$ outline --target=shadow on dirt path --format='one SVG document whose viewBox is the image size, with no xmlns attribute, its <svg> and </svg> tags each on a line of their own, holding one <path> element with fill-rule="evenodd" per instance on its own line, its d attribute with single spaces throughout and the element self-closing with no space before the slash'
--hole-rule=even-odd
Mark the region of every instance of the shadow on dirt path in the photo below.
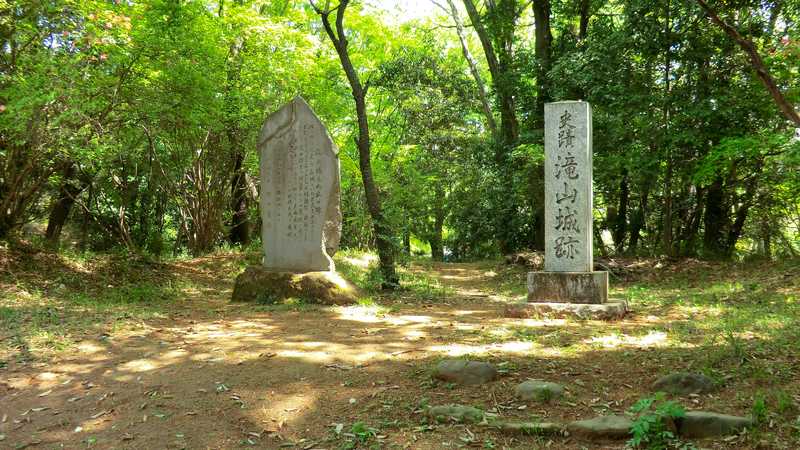
<svg viewBox="0 0 800 450">
<path fill-rule="evenodd" d="M 649 384 L 663 372 L 704 360 L 706 348 L 674 347 L 659 332 L 664 326 L 660 320 L 634 316 L 615 323 L 503 318 L 505 302 L 513 300 L 501 286 L 525 277 L 521 270 L 510 279 L 487 263 L 452 264 L 440 263 L 411 264 L 410 271 L 424 274 L 450 290 L 441 302 L 378 301 L 378 305 L 326 308 L 303 306 L 283 308 L 228 303 L 233 280 L 212 277 L 223 262 L 215 261 L 173 266 L 171 278 L 199 277 L 198 286 L 182 302 L 159 317 L 136 322 L 134 326 L 87 333 L 77 346 L 46 362 L 11 363 L 0 372 L 0 448 L 203 449 L 274 448 L 323 449 L 350 448 L 355 439 L 347 433 L 363 423 L 371 429 L 359 448 L 438 449 L 465 445 L 501 448 L 622 448 L 623 443 L 582 443 L 572 438 L 545 440 L 528 436 L 505 435 L 462 425 L 428 425 L 419 411 L 420 404 L 460 403 L 492 410 L 502 417 L 518 419 L 569 420 L 604 413 L 621 413 L 648 391 Z M 504 370 L 501 380 L 482 387 L 458 387 L 431 380 L 430 369 L 443 357 L 467 357 L 491 361 Z M 542 377 L 568 385 L 566 401 L 547 405 L 521 403 L 513 397 L 513 386 L 526 379 Z M 748 403 L 735 397 L 693 398 L 694 406 L 736 413 L 747 411 Z M 748 448 L 728 440 L 713 448 Z M 742 388 L 735 380 L 728 380 L 732 393 Z"/>
</svg>

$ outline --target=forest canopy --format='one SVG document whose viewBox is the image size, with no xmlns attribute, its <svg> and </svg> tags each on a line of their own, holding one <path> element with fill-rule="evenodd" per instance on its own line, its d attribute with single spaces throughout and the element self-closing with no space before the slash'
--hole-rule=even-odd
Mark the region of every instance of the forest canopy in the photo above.
<svg viewBox="0 0 800 450">
<path fill-rule="evenodd" d="M 800 3 L 796 0 L 755 1 L 681 0 L 435 0 L 430 17 L 402 21 L 369 3 L 277 0 L 0 0 L 0 239 L 10 238 L 39 223 L 48 243 L 101 251 L 118 248 L 149 255 L 205 254 L 222 245 L 259 245 L 257 134 L 266 116 L 297 95 L 303 96 L 320 116 L 341 150 L 343 247 L 370 248 L 384 241 L 396 253 L 428 250 L 434 258 L 469 259 L 543 247 L 543 110 L 545 102 L 580 99 L 591 102 L 594 113 L 594 189 L 595 249 L 602 254 L 693 256 L 720 258 L 796 256 L 800 249 L 800 136 L 797 112 L 800 101 Z M 319 13 L 341 14 L 348 55 L 363 91 L 371 165 L 382 214 L 371 214 L 362 181 L 357 94 Z"/>
</svg>

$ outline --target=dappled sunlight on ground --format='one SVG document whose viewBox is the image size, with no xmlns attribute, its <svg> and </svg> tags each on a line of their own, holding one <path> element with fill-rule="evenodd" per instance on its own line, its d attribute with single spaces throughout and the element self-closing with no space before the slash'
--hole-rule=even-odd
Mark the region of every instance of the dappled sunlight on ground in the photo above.
<svg viewBox="0 0 800 450">
<path fill-rule="evenodd" d="M 219 277 L 217 265 L 232 266 L 227 259 L 214 257 L 197 264 L 182 263 L 170 277 L 178 281 L 190 278 L 196 285 L 179 291 L 199 298 L 193 300 L 152 289 L 129 291 L 145 300 L 153 293 L 168 297 L 163 303 L 141 303 L 147 315 L 132 315 L 121 299 L 100 305 L 81 303 L 79 309 L 64 297 L 38 297 L 43 304 L 55 298 L 62 302 L 43 310 L 27 310 L 24 300 L 2 304 L 11 318 L 26 317 L 42 328 L 37 332 L 57 334 L 61 322 L 109 306 L 123 309 L 103 310 L 64 334 L 75 342 L 48 359 L 34 357 L 33 332 L 18 331 L 19 355 L 0 366 L 0 416 L 0 432 L 9 448 L 26 445 L 30 448 L 169 448 L 340 448 L 349 442 L 345 433 L 359 421 L 379 430 L 381 448 L 443 449 L 460 446 L 465 426 L 427 425 L 418 411 L 420 402 L 474 404 L 511 420 L 567 420 L 605 413 L 620 414 L 650 391 L 650 384 L 661 374 L 675 370 L 700 370 L 716 378 L 726 389 L 712 395 L 681 399 L 691 407 L 747 414 L 759 389 L 785 393 L 791 400 L 800 395 L 796 348 L 777 342 L 796 342 L 797 319 L 785 314 L 790 298 L 768 298 L 777 304 L 762 312 L 751 305 L 741 286 L 720 282 L 710 293 L 676 286 L 626 285 L 615 289 L 630 298 L 633 313 L 621 321 L 609 322 L 547 318 L 505 319 L 505 305 L 524 292 L 523 271 L 501 265 L 428 263 L 406 269 L 423 273 L 434 281 L 420 284 L 423 291 L 435 283 L 446 288 L 419 299 L 414 287 L 393 296 L 375 295 L 361 305 L 338 307 L 235 305 L 227 303 L 233 276 Z M 481 387 L 453 386 L 430 379 L 431 368 L 445 357 L 482 359 L 504 368 L 501 380 Z M 479 443 L 489 439 L 497 448 L 524 449 L 541 447 L 564 450 L 587 446 L 573 437 L 546 441 L 471 428 Z M 518 401 L 512 391 L 515 384 L 529 378 L 553 380 L 568 387 L 565 400 L 545 405 Z M 789 443 L 791 413 L 771 416 L 776 425 L 770 431 Z M 703 444 L 709 448 L 751 448 L 749 440 L 739 439 Z M 366 269 L 375 257 L 344 256 L 351 265 Z M 719 293 L 739 296 L 720 301 Z M 622 444 L 611 444 L 595 448 L 620 448 Z M 335 434 L 336 424 L 342 424 L 343 434 Z"/>
</svg>

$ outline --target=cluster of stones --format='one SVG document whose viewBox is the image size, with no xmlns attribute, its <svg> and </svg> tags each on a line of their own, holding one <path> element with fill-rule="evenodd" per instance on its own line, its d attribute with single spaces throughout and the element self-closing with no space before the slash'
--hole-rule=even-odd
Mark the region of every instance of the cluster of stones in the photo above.
<svg viewBox="0 0 800 450">
<path fill-rule="evenodd" d="M 621 439 L 630 438 L 633 419 L 625 416 L 615 415 L 600 416 L 566 423 L 554 422 L 523 422 L 499 420 L 493 415 L 475 407 L 456 405 L 429 406 L 426 413 L 431 420 L 442 423 L 468 423 L 509 432 L 542 435 L 574 435 L 588 440 Z M 685 416 L 668 425 L 680 438 L 697 439 L 737 434 L 755 424 L 750 418 L 703 411 L 687 411 Z M 450 359 L 441 361 L 434 369 L 433 376 L 439 380 L 466 385 L 480 385 L 499 379 L 499 372 L 492 364 L 485 362 Z M 704 394 L 715 390 L 714 382 L 701 374 L 685 373 L 673 373 L 657 380 L 652 386 L 654 392 L 664 392 L 675 395 Z M 564 396 L 565 389 L 562 385 L 542 380 L 526 380 L 515 387 L 515 397 L 526 402 L 551 402 Z"/>
</svg>

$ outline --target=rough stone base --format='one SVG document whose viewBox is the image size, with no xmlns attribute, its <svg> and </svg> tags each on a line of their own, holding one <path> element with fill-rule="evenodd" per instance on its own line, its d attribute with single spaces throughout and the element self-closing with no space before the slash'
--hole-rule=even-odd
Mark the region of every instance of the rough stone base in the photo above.
<svg viewBox="0 0 800 450">
<path fill-rule="evenodd" d="M 531 318 L 542 317 L 565 318 L 575 318 L 583 320 L 613 320 L 622 318 L 627 312 L 627 302 L 622 299 L 617 299 L 611 298 L 607 303 L 601 304 L 552 303 L 525 303 L 510 305 L 506 307 L 505 316 L 511 318 Z"/>
<path fill-rule="evenodd" d="M 355 303 L 358 297 L 358 289 L 335 272 L 313 272 L 299 273 L 270 271 L 262 266 L 250 266 L 236 278 L 231 301 L 238 302 L 255 302 L 271 304 L 280 303 L 289 298 L 296 298 L 312 303 L 328 305 L 345 305 Z"/>
<path fill-rule="evenodd" d="M 527 282 L 529 302 L 547 303 L 604 304 L 608 299 L 608 272 L 602 271 L 592 272 L 529 272 Z"/>
</svg>

